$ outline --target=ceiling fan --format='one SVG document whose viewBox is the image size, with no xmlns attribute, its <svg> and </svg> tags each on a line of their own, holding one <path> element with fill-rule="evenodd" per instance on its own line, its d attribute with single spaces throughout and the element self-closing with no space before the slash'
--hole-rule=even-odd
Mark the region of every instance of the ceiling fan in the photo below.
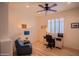
<svg viewBox="0 0 79 59">
<path fill-rule="evenodd" d="M 41 12 L 45 11 L 45 13 L 46 15 L 48 11 L 50 11 L 54 12 L 58 11 L 50 8 L 57 6 L 57 4 L 54 4 L 50 6 L 49 5 L 48 3 L 45 3 L 45 6 L 39 4 L 38 6 L 44 9 L 36 12 Z"/>
</svg>

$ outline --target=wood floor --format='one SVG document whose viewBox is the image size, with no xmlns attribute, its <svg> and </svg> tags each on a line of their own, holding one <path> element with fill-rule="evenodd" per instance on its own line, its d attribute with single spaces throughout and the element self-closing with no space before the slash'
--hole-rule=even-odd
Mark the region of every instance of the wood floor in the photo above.
<svg viewBox="0 0 79 59">
<path fill-rule="evenodd" d="M 38 42 L 34 42 L 32 45 L 33 47 L 32 56 L 79 56 L 79 51 L 77 50 L 66 48 L 59 49 L 57 48 L 49 49 L 51 48 L 46 48 L 46 47 L 42 41 L 36 41 Z"/>
<path fill-rule="evenodd" d="M 51 48 L 46 48 L 46 46 L 45 46 L 43 41 L 37 41 L 33 43 L 32 44 L 32 56 L 79 56 L 79 51 L 77 50 L 72 49 L 68 48 L 64 48 L 60 49 L 56 48 L 50 49 Z M 16 52 L 14 52 L 14 56 L 16 56 Z"/>
</svg>

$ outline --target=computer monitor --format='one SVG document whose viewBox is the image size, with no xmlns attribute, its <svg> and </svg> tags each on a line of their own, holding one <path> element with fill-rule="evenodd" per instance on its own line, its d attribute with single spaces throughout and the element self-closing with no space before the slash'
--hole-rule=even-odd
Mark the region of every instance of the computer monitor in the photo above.
<svg viewBox="0 0 79 59">
<path fill-rule="evenodd" d="M 63 33 L 58 33 L 58 37 L 63 37 Z"/>
<path fill-rule="evenodd" d="M 24 31 L 24 35 L 30 35 L 30 31 Z"/>
</svg>

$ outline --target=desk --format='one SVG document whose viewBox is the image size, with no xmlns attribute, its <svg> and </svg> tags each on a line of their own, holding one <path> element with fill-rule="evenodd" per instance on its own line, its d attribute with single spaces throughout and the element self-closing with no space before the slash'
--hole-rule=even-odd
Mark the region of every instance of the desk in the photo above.
<svg viewBox="0 0 79 59">
<path fill-rule="evenodd" d="M 44 36 L 44 40 L 45 38 L 48 43 L 48 40 L 50 41 L 49 44 L 52 40 L 53 38 L 55 40 L 51 43 L 53 44 L 54 42 L 54 46 L 58 48 L 62 48 L 63 46 L 63 37 L 55 37 L 51 35 L 48 35 Z M 50 38 L 51 40 L 49 40 Z"/>
<path fill-rule="evenodd" d="M 60 48 L 64 47 L 63 46 L 63 39 L 64 38 L 59 37 L 55 38 L 55 47 Z"/>
</svg>

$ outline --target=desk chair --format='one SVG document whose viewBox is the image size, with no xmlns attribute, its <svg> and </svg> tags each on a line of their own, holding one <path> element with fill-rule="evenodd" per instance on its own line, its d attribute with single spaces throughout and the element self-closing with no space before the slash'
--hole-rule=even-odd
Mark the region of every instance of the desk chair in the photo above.
<svg viewBox="0 0 79 59">
<path fill-rule="evenodd" d="M 55 47 L 55 39 L 53 39 L 51 35 L 48 35 L 44 36 L 44 37 L 48 43 L 46 46 L 47 46 L 47 49 L 48 47 L 52 49 L 52 47 Z"/>
</svg>

